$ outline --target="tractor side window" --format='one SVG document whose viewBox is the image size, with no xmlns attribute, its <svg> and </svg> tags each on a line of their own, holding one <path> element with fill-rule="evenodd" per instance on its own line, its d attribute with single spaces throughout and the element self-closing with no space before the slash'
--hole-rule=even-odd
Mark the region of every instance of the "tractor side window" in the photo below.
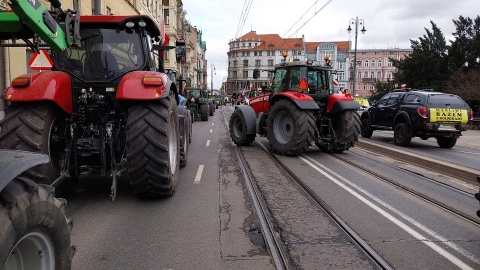
<svg viewBox="0 0 480 270">
<path fill-rule="evenodd" d="M 300 67 L 294 67 L 290 69 L 290 81 L 288 87 L 288 89 L 297 89 L 298 86 L 302 77 L 302 71 Z"/>
<path fill-rule="evenodd" d="M 288 85 L 287 84 L 287 76 L 286 78 L 287 70 L 285 69 L 278 69 L 275 71 L 272 88 L 273 92 L 274 93 L 286 90 Z"/>
</svg>

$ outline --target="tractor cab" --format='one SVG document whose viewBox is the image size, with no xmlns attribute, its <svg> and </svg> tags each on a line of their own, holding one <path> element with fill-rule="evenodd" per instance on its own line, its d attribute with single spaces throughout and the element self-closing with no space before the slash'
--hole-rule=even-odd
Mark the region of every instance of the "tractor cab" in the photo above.
<svg viewBox="0 0 480 270">
<path fill-rule="evenodd" d="M 60 52 L 53 53 L 54 69 L 66 72 L 78 79 L 82 81 L 95 82 L 108 82 L 120 77 L 132 71 L 143 70 L 155 70 L 150 34 L 145 30 L 146 26 L 150 24 L 149 18 L 145 16 L 126 17 L 120 16 L 114 16 L 115 20 L 106 20 L 106 16 L 82 16 L 80 33 L 81 39 L 81 47 L 74 46 Z"/>
</svg>

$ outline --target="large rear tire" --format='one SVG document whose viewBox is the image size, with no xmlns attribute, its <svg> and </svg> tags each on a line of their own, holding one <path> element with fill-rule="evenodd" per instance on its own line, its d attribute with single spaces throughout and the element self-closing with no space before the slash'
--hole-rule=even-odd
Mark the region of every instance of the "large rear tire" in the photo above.
<svg viewBox="0 0 480 270">
<path fill-rule="evenodd" d="M 128 111 L 128 118 L 126 128 L 126 149 L 128 168 L 128 172 L 130 176 L 130 184 L 134 193 L 141 197 L 157 198 L 160 197 L 169 197 L 174 194 L 178 181 L 179 175 L 180 143 L 178 114 L 175 99 L 171 96 L 152 102 L 141 102 L 131 107 Z"/>
<path fill-rule="evenodd" d="M 201 121 L 208 121 L 209 113 L 209 108 L 208 104 L 202 104 L 198 107 L 200 108 Z"/>
<path fill-rule="evenodd" d="M 232 140 L 236 145 L 243 146 L 250 145 L 255 139 L 256 134 L 247 134 L 247 127 L 246 122 L 244 116 L 241 111 L 237 108 L 232 114 L 229 121 L 229 130 L 230 136 Z"/>
<path fill-rule="evenodd" d="M 287 100 L 280 100 L 273 105 L 269 113 L 267 120 L 267 136 L 270 145 L 275 152 L 282 155 L 290 156 L 297 155 L 308 149 L 314 137 L 315 131 L 315 119 L 311 111 L 298 109 L 293 103 Z"/>
<path fill-rule="evenodd" d="M 0 268 L 5 269 L 71 269 L 71 264 L 75 249 L 71 244 L 71 230 L 73 223 L 66 218 L 65 211 L 66 200 L 54 198 L 54 187 L 46 185 L 40 185 L 26 178 L 17 177 L 8 184 L 0 193 Z"/>
<path fill-rule="evenodd" d="M 335 134 L 336 138 L 336 142 L 332 143 L 331 148 L 332 153 L 341 153 L 346 150 L 354 146 L 355 142 L 358 141 L 359 135 L 361 130 L 361 126 L 360 117 L 355 110 L 346 110 L 340 112 L 336 114 L 332 117 L 332 124 Z"/>
<path fill-rule="evenodd" d="M 38 183 L 50 184 L 61 174 L 61 164 L 64 160 L 66 153 L 65 134 L 66 118 L 66 114 L 58 108 L 54 104 L 45 102 L 30 102 L 26 103 L 15 103 L 7 107 L 5 117 L 0 123 L 1 128 L 0 137 L 0 147 L 7 149 L 14 149 L 46 154 L 51 158 L 49 163 L 36 166 L 26 171 L 24 175 Z"/>
</svg>

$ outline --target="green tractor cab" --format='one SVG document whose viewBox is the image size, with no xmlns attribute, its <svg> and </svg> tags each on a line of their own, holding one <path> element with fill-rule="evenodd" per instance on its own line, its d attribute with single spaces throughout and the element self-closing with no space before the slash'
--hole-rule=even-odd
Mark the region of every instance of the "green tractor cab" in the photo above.
<svg viewBox="0 0 480 270">
<path fill-rule="evenodd" d="M 192 115 L 192 119 L 200 119 L 203 121 L 208 121 L 210 111 L 209 107 L 209 100 L 207 94 L 203 89 L 199 88 L 189 87 L 191 88 L 187 88 L 187 100 L 186 104 Z"/>
</svg>

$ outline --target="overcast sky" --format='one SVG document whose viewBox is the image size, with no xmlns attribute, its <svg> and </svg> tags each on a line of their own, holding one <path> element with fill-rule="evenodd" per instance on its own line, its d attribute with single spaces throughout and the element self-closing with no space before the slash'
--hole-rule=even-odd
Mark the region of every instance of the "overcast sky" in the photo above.
<svg viewBox="0 0 480 270">
<path fill-rule="evenodd" d="M 430 21 L 434 22 L 442 31 L 447 40 L 452 39 L 451 33 L 455 31 L 453 19 L 457 20 L 460 15 L 473 19 L 480 14 L 480 0 L 362 0 L 332 0 L 329 4 L 327 0 L 253 0 L 248 14 L 239 37 L 253 30 L 260 34 L 278 34 L 284 38 L 305 36 L 306 41 L 345 41 L 352 40 L 353 45 L 355 37 L 354 29 L 350 34 L 346 31 L 351 18 L 363 19 L 366 32 L 363 36 L 359 30 L 357 49 L 410 48 L 410 39 L 416 40 L 425 34 L 425 28 L 431 29 Z M 235 38 L 245 1 L 239 0 L 183 0 L 184 8 L 187 12 L 186 19 L 203 31 L 203 38 L 207 46 L 206 58 L 208 62 L 208 87 L 210 88 L 211 76 L 211 63 L 215 67 L 216 73 L 213 77 L 213 85 L 215 89 L 220 88 L 221 84 L 227 77 L 227 62 L 228 42 Z"/>
</svg>

